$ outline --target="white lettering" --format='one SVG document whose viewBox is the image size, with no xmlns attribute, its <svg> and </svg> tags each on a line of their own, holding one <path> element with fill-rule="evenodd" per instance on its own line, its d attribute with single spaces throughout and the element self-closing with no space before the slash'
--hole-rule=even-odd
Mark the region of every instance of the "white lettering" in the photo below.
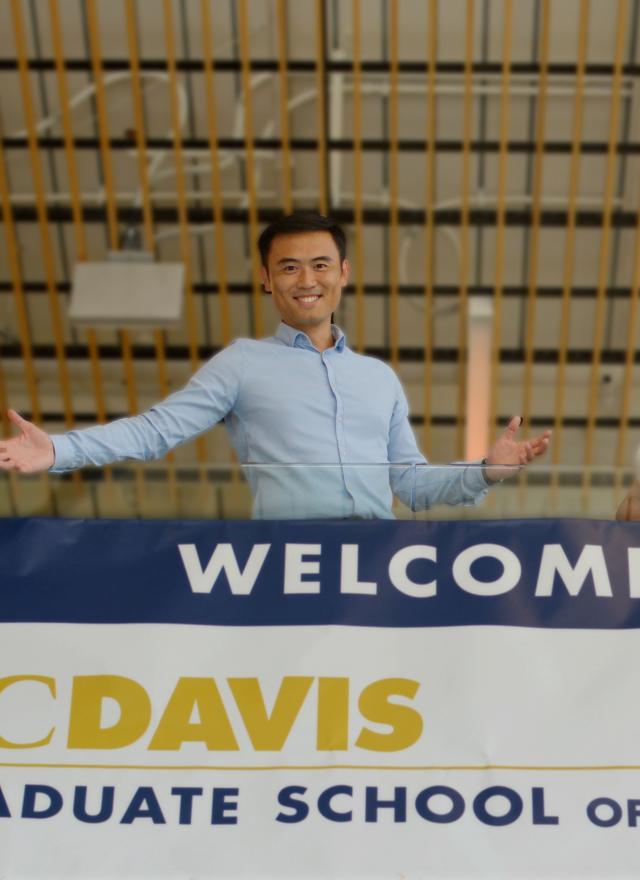
<svg viewBox="0 0 640 880">
<path fill-rule="evenodd" d="M 516 555 L 509 549 L 501 545 L 489 543 L 485 543 L 472 546 L 461 552 L 456 558 L 453 567 L 453 577 L 460 588 L 474 595 L 486 597 L 501 595 L 513 589 L 520 580 L 521 572 L 521 565 Z M 471 566 L 477 560 L 486 557 L 490 557 L 499 561 L 503 567 L 503 573 L 494 581 L 480 581 L 471 574 Z"/>
<path fill-rule="evenodd" d="M 408 565 L 414 560 L 421 559 L 436 562 L 437 556 L 437 550 L 434 546 L 426 545 L 409 545 L 395 553 L 390 562 L 388 572 L 391 583 L 400 591 L 413 598 L 428 598 L 436 595 L 437 585 L 436 579 L 422 584 L 412 581 L 407 574 Z"/>
<path fill-rule="evenodd" d="M 232 595 L 250 595 L 271 545 L 267 544 L 258 544 L 253 546 L 244 569 L 240 570 L 232 544 L 222 543 L 216 546 L 205 569 L 203 571 L 196 546 L 192 544 L 179 544 L 178 549 L 193 593 L 210 593 L 223 569 L 227 577 Z"/>
<path fill-rule="evenodd" d="M 551 597 L 556 571 L 563 581 L 569 595 L 574 597 L 578 595 L 589 573 L 592 573 L 596 596 L 611 597 L 612 591 L 602 547 L 601 545 L 585 545 L 575 567 L 571 565 L 561 544 L 549 544 L 544 546 L 539 571 L 535 596 Z"/>
<path fill-rule="evenodd" d="M 358 581 L 358 566 L 359 546 L 355 544 L 342 544 L 341 567 L 341 593 L 368 595 L 376 595 L 377 591 L 377 582 Z"/>
<path fill-rule="evenodd" d="M 320 594 L 320 582 L 315 580 L 302 580 L 302 574 L 320 574 L 320 564 L 318 560 L 309 561 L 305 560 L 304 556 L 320 556 L 322 548 L 320 544 L 285 544 L 284 594 Z"/>
</svg>

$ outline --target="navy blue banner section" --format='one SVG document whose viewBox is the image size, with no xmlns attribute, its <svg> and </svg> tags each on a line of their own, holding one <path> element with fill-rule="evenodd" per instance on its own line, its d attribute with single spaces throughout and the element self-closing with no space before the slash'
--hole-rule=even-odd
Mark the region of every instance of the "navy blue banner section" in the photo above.
<svg viewBox="0 0 640 880">
<path fill-rule="evenodd" d="M 23 519 L 0 522 L 0 622 L 157 623 L 216 625 L 328 625 L 411 627 L 490 625 L 566 628 L 640 628 L 640 524 L 561 520 L 442 522 L 349 522 L 97 521 Z"/>
</svg>

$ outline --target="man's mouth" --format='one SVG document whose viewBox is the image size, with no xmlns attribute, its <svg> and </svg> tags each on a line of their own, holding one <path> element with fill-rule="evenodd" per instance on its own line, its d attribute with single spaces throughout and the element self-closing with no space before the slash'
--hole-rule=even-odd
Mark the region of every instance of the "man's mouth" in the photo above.
<svg viewBox="0 0 640 880">
<path fill-rule="evenodd" d="M 312 304 L 316 302 L 316 301 L 320 299 L 320 294 L 310 294 L 308 295 L 304 295 L 295 297 L 296 301 L 306 304 Z"/>
</svg>

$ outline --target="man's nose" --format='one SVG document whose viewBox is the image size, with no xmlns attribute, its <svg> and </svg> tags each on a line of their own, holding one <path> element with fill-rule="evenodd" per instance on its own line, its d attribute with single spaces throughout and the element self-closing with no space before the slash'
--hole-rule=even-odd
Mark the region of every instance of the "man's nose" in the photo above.
<svg viewBox="0 0 640 880">
<path fill-rule="evenodd" d="M 302 266 L 301 273 L 299 282 L 299 286 L 303 288 L 310 288 L 315 286 L 316 282 L 315 273 L 312 267 L 306 267 Z"/>
</svg>

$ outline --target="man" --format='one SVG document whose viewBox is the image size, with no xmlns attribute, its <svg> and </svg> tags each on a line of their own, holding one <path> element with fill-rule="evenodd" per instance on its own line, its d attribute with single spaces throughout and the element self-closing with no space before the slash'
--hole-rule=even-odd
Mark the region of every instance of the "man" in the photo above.
<svg viewBox="0 0 640 880">
<path fill-rule="evenodd" d="M 396 374 L 380 360 L 355 354 L 347 347 L 344 335 L 331 321 L 349 277 L 345 232 L 328 217 L 293 214 L 266 227 L 259 240 L 264 288 L 271 295 L 282 320 L 274 337 L 263 340 L 240 339 L 216 355 L 195 374 L 185 387 L 143 414 L 88 429 L 50 436 L 11 411 L 9 416 L 20 431 L 19 436 L 0 442 L 0 468 L 26 472 L 45 470 L 62 471 L 124 459 L 146 460 L 161 457 L 175 446 L 203 432 L 223 418 L 253 491 L 255 517 L 391 518 L 392 490 L 414 509 L 439 503 L 476 504 L 486 493 L 493 472 L 478 466 L 426 472 L 413 466 L 427 463 L 418 449 L 408 419 L 407 402 Z M 508 466 L 495 475 L 502 479 L 547 450 L 549 431 L 529 441 L 518 441 L 515 436 L 521 420 L 515 417 L 487 454 L 484 464 Z"/>
</svg>

